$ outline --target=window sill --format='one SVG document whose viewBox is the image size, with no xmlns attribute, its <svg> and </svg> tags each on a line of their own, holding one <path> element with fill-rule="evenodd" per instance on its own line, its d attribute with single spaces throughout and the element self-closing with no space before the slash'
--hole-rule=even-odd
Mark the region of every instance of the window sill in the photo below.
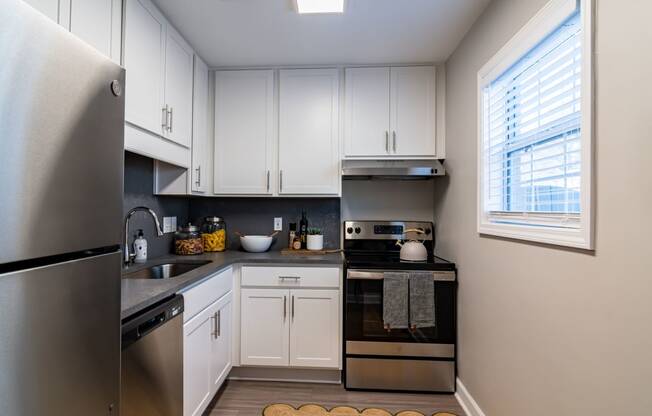
<svg viewBox="0 0 652 416">
<path fill-rule="evenodd" d="M 487 235 L 520 240 L 553 245 L 588 250 L 593 250 L 593 243 L 589 230 L 582 228 L 569 228 L 542 226 L 501 223 L 497 223 L 485 220 L 478 224 L 478 233 L 482 235 Z"/>
</svg>

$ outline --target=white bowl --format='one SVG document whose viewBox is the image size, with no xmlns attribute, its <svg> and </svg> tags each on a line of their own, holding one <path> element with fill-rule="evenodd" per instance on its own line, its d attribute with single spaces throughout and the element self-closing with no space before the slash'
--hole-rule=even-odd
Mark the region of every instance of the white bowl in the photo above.
<svg viewBox="0 0 652 416">
<path fill-rule="evenodd" d="M 240 239 L 241 244 L 244 250 L 248 252 L 252 252 L 256 253 L 265 252 L 269 249 L 272 243 L 273 237 L 268 236 L 256 235 L 249 235 L 245 236 L 241 236 Z"/>
</svg>

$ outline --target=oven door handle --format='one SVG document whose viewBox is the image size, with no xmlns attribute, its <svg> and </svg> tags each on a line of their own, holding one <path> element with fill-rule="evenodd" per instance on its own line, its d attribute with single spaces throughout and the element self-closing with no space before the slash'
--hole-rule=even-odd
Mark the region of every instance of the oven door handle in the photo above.
<svg viewBox="0 0 652 416">
<path fill-rule="evenodd" d="M 384 280 L 384 272 L 363 271 L 351 270 L 347 270 L 347 280 Z"/>
<path fill-rule="evenodd" d="M 384 271 L 358 270 L 347 270 L 347 280 L 383 280 L 384 276 Z M 453 271 L 433 271 L 431 273 L 434 281 L 449 281 L 451 282 L 456 280 L 456 273 Z M 409 273 L 409 271 L 398 271 L 401 272 Z"/>
</svg>

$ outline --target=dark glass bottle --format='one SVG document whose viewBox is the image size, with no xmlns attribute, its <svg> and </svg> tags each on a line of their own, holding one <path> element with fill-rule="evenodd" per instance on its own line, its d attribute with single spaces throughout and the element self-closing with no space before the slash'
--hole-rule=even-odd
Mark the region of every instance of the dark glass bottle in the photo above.
<svg viewBox="0 0 652 416">
<path fill-rule="evenodd" d="M 302 210 L 302 215 L 301 219 L 299 223 L 299 233 L 301 241 L 301 248 L 306 250 L 307 246 L 307 239 L 308 225 L 308 221 L 306 217 L 306 212 Z"/>
</svg>

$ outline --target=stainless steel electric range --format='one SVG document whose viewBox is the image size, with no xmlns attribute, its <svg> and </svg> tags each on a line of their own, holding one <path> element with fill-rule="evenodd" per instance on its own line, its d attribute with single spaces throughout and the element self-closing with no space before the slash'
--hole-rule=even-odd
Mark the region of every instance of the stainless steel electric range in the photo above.
<svg viewBox="0 0 652 416">
<path fill-rule="evenodd" d="M 434 256 L 434 225 L 428 222 L 382 221 L 345 221 L 344 226 L 345 280 L 344 331 L 344 372 L 345 388 L 352 390 L 377 390 L 450 393 L 455 392 L 456 366 L 456 297 L 457 285 L 455 264 Z M 422 271 L 431 273 L 434 287 L 435 325 L 427 328 L 388 329 L 383 320 L 384 273 Z M 401 261 L 399 256 L 400 248 L 395 242 L 406 237 L 420 239 L 428 250 L 428 260 L 421 262 L 411 262 Z M 423 234 L 410 233 L 405 236 L 403 231 L 414 228 L 423 230 Z"/>
</svg>

